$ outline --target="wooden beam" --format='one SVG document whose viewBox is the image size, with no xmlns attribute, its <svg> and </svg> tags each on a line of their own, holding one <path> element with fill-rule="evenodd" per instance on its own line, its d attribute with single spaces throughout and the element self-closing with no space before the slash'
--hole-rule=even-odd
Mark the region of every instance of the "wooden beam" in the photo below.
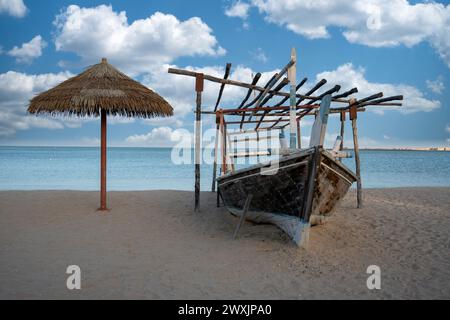
<svg viewBox="0 0 450 320">
<path fill-rule="evenodd" d="M 334 93 L 339 91 L 341 87 L 340 85 L 337 85 L 323 93 L 317 97 L 313 99 L 310 99 L 308 104 L 310 104 L 316 101 L 321 100 L 325 97 L 325 96 L 330 95 Z"/>
<path fill-rule="evenodd" d="M 243 107 L 244 108 L 248 108 L 257 102 L 263 95 L 263 93 L 266 91 L 261 91 L 252 101 Z M 266 84 L 264 87 L 264 90 L 266 90 L 276 78 L 278 75 L 276 72 L 272 77 Z M 245 119 L 246 114 L 244 112 L 242 115 L 240 127 L 241 131 L 243 127 L 243 122 Z"/>
<path fill-rule="evenodd" d="M 308 98 L 304 97 L 299 97 L 301 98 L 297 101 L 296 105 L 299 106 L 301 102 L 307 99 L 313 99 L 313 97 L 309 97 L 309 96 L 315 92 L 320 88 L 327 83 L 327 81 L 326 79 L 322 79 L 311 89 L 304 95 L 307 96 L 308 96 Z"/>
<path fill-rule="evenodd" d="M 255 105 L 256 107 L 260 107 L 261 105 L 261 103 L 264 98 L 269 92 L 269 91 L 281 78 L 285 74 L 286 74 L 289 69 L 295 62 L 292 60 L 290 60 L 290 61 L 271 82 L 268 87 L 264 90 L 262 95 L 258 100 Z M 275 93 L 279 93 L 277 92 L 275 91 Z"/>
<path fill-rule="evenodd" d="M 239 107 L 238 107 L 239 109 L 243 107 L 250 97 L 252 92 L 253 92 L 253 88 L 249 88 L 247 93 L 245 97 L 242 101 Z M 261 76 L 261 73 L 257 73 L 253 79 L 252 82 L 252 86 L 255 86 L 259 80 Z"/>
<path fill-rule="evenodd" d="M 224 89 L 226 84 L 224 83 L 223 83 L 220 88 L 218 98 L 215 106 L 214 111 L 216 111 L 220 103 L 223 93 Z M 225 79 L 225 81 L 229 77 L 232 64 L 227 62 L 225 72 L 223 79 Z"/>
<path fill-rule="evenodd" d="M 307 82 L 308 78 L 304 78 L 296 87 L 296 92 Z M 288 100 L 291 98 L 287 96 L 283 98 L 280 102 L 275 105 L 274 106 L 274 107 L 281 106 Z"/>
<path fill-rule="evenodd" d="M 276 93 L 277 92 L 286 86 L 289 82 L 287 78 L 284 78 L 282 82 L 275 88 Z M 273 96 L 273 94 L 271 94 L 260 104 L 263 105 L 269 101 Z M 270 108 L 268 110 L 263 113 L 263 115 L 261 115 L 259 120 L 263 120 L 266 114 L 274 109 Z M 260 124 L 260 123 L 256 125 L 256 130 L 259 128 Z M 250 118 L 248 119 L 251 119 L 251 115 Z M 255 109 L 257 109 L 256 107 Z M 256 112 L 255 110 L 254 112 Z M 253 115 L 255 115 L 254 113 Z"/>
<path fill-rule="evenodd" d="M 336 99 L 348 97 L 350 95 L 356 93 L 358 93 L 358 89 L 355 87 L 350 90 L 338 95 L 334 96 L 333 95 L 333 99 Z"/>
<path fill-rule="evenodd" d="M 402 101 L 403 99 L 403 95 L 399 95 L 397 96 L 393 96 L 385 98 L 369 101 L 363 103 L 359 102 L 357 107 L 363 107 L 371 105 L 373 106 L 386 105 L 400 105 L 398 104 L 393 104 L 395 103 L 387 104 L 386 103 L 386 102 L 395 101 Z"/>
<path fill-rule="evenodd" d="M 289 80 L 286 78 L 284 78 L 277 86 L 274 90 L 274 91 L 269 94 L 261 103 L 262 107 L 263 106 L 268 103 L 268 101 L 274 97 L 275 93 L 279 92 L 281 90 L 288 84 L 289 84 Z"/>
<path fill-rule="evenodd" d="M 237 86 L 264 92 L 265 88 L 254 85 L 238 81 L 227 79 L 226 80 L 216 77 L 204 74 L 205 81 L 206 80 L 218 83 L 225 83 L 225 84 Z M 192 71 L 172 68 L 168 68 L 168 72 L 172 74 L 183 75 L 188 76 L 195 77 L 197 73 Z M 296 94 L 296 98 L 307 99 L 312 99 L 317 97 L 312 96 L 300 94 Z M 290 97 L 290 93 L 284 92 L 278 92 L 273 95 L 285 97 Z M 350 100 L 346 99 L 334 99 L 331 101 L 348 104 Z M 268 93 L 272 93 L 274 91 L 269 90 Z"/>
</svg>

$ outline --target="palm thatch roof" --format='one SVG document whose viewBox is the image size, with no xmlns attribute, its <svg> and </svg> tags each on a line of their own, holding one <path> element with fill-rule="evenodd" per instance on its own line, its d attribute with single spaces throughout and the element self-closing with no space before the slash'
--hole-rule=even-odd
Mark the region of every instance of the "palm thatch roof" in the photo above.
<svg viewBox="0 0 450 320">
<path fill-rule="evenodd" d="M 30 102 L 28 112 L 35 114 L 43 113 L 58 114 L 64 114 L 82 116 L 99 116 L 101 110 L 105 110 L 108 115 L 118 115 L 132 117 L 138 117 L 149 118 L 159 116 L 173 116 L 173 109 L 169 103 L 159 95 L 121 72 L 111 65 L 103 58 L 101 63 L 94 65 L 90 67 L 80 74 L 65 81 L 53 88 L 34 97 Z"/>
</svg>

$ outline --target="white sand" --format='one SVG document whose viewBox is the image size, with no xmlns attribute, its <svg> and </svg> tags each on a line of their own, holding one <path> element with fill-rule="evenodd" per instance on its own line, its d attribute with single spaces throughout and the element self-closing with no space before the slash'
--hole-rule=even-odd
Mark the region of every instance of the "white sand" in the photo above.
<svg viewBox="0 0 450 320">
<path fill-rule="evenodd" d="M 134 192 L 115 192 L 109 194 L 110 214 L 101 214 L 95 211 L 98 204 L 98 193 L 57 191 L 51 192 L 0 192 L 0 299 L 49 298 L 78 299 L 85 298 L 208 299 L 223 298 L 240 299 L 365 298 L 374 299 L 397 298 L 450 298 L 450 188 L 414 188 L 402 189 L 365 190 L 365 209 L 355 210 L 355 194 L 351 191 L 328 224 L 312 228 L 309 250 L 297 249 L 277 227 L 268 225 L 260 226 L 245 222 L 237 241 L 230 240 L 238 220 L 227 213 L 224 208 L 215 209 L 215 194 L 202 193 L 202 213 L 193 213 L 193 194 L 188 192 L 164 191 Z M 82 272 L 82 288 L 79 292 L 66 290 L 66 267 L 73 264 L 80 265 Z M 382 290 L 369 291 L 366 286 L 366 269 L 371 263 L 381 267 Z"/>
</svg>

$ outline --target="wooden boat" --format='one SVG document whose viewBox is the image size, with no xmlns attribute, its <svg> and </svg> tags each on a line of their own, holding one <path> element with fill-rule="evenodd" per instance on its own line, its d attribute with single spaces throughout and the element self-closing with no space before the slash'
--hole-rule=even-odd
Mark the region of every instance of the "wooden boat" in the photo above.
<svg viewBox="0 0 450 320">
<path fill-rule="evenodd" d="M 273 223 L 289 235 L 296 244 L 301 245 L 309 238 L 308 234 L 310 225 L 321 223 L 331 212 L 346 194 L 353 183 L 357 181 L 357 175 L 340 162 L 337 158 L 345 156 L 339 151 L 340 137 L 338 137 L 335 147 L 331 152 L 326 151 L 323 146 L 330 108 L 331 96 L 327 94 L 322 101 L 318 114 L 312 128 L 310 147 L 302 150 L 294 149 L 268 163 L 255 165 L 254 166 L 224 174 L 217 179 L 219 194 L 224 204 L 233 215 L 244 215 L 247 219 L 259 223 Z"/>
<path fill-rule="evenodd" d="M 299 244 L 303 227 L 306 222 L 314 225 L 322 222 L 333 210 L 339 202 L 346 194 L 350 187 L 357 179 L 356 175 L 340 162 L 335 159 L 331 153 L 319 147 L 315 147 L 298 151 L 265 164 L 260 164 L 223 175 L 217 179 L 219 193 L 224 204 L 231 214 L 242 216 L 244 205 L 249 194 L 253 196 L 245 218 L 258 223 L 271 223 L 276 225 L 290 236 L 295 243 Z M 310 194 L 311 199 L 307 199 Z"/>
</svg>

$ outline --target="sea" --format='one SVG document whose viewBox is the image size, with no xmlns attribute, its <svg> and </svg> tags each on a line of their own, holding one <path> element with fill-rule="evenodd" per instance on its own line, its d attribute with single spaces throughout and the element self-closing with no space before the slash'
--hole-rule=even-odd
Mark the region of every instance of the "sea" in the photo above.
<svg viewBox="0 0 450 320">
<path fill-rule="evenodd" d="M 0 147 L 0 190 L 98 190 L 100 173 L 100 148 L 90 147 Z M 108 190 L 120 191 L 143 190 L 194 190 L 194 181 L 193 149 L 185 150 L 181 160 L 180 153 L 170 148 L 113 148 L 108 148 L 107 182 Z M 361 167 L 363 188 L 426 187 L 450 187 L 450 152 L 432 151 L 405 151 L 361 150 Z M 210 191 L 211 187 L 213 167 L 210 160 L 201 165 L 201 191 Z M 354 158 L 344 159 L 344 164 L 354 170 Z M 242 167 L 251 164 L 247 158 L 248 163 L 242 163 L 237 166 Z"/>
</svg>

